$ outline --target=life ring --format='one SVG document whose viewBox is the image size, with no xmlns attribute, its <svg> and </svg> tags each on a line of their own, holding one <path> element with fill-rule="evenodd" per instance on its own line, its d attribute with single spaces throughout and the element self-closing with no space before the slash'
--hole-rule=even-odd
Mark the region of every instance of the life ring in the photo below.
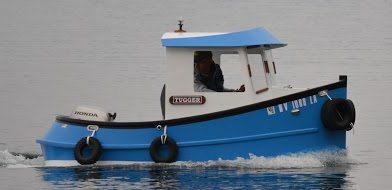
<svg viewBox="0 0 392 190">
<path fill-rule="evenodd" d="M 321 116 L 322 121 L 325 127 L 332 130 L 347 130 L 347 131 L 351 130 L 355 121 L 355 109 L 354 105 L 352 101 L 348 99 L 344 99 L 338 98 L 339 99 L 334 99 L 326 101 L 322 107 Z"/>
<path fill-rule="evenodd" d="M 101 144 L 98 139 L 97 139 L 93 137 L 89 137 L 89 142 L 87 145 L 87 137 L 85 137 L 78 141 L 78 142 L 75 147 L 74 152 L 74 156 L 76 161 L 82 165 L 87 165 L 96 163 L 98 161 L 102 154 L 102 148 Z M 85 156 L 83 152 L 86 148 L 90 148 L 91 150 L 91 154 L 87 156 Z"/>
<path fill-rule="evenodd" d="M 167 136 L 166 140 L 164 144 L 162 144 L 161 139 L 161 137 L 158 137 L 154 139 L 151 143 L 150 148 L 150 155 L 152 159 L 155 163 L 171 163 L 176 161 L 178 154 L 178 146 L 175 140 Z M 165 144 L 166 144 L 168 153 L 164 156 L 163 154 L 162 156 L 161 149 L 162 149 Z"/>
</svg>

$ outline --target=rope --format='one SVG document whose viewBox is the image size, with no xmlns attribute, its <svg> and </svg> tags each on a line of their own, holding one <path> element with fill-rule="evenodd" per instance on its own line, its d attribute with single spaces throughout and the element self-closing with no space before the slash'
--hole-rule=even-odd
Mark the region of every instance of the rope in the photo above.
<svg viewBox="0 0 392 190">
<path fill-rule="evenodd" d="M 92 134 L 88 136 L 87 137 L 86 142 L 88 146 L 90 142 L 90 138 L 94 137 L 96 132 L 97 130 L 98 132 L 99 127 L 96 125 L 88 125 L 87 128 L 87 130 L 92 132 Z"/>
<path fill-rule="evenodd" d="M 327 96 L 329 100 L 333 100 L 332 99 L 329 95 L 327 91 L 323 91 L 321 92 Z M 342 121 L 343 119 L 343 118 L 339 111 L 336 109 L 337 114 L 338 114 L 341 119 Z M 353 130 L 354 128 L 354 124 L 351 122 L 350 121 L 350 126 L 351 126 Z M 354 129 L 353 131 L 354 134 Z"/>
</svg>

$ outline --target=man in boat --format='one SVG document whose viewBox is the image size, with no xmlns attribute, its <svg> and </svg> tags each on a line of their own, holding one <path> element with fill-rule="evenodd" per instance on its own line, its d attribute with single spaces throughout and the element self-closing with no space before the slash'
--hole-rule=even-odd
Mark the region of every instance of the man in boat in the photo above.
<svg viewBox="0 0 392 190">
<path fill-rule="evenodd" d="M 231 89 L 225 88 L 223 84 L 224 82 L 224 78 L 220 66 L 214 62 L 212 58 L 213 56 L 211 51 L 196 51 L 194 57 L 195 68 L 194 71 L 194 90 L 197 92 L 244 92 L 245 88 L 243 84 L 239 89 Z"/>
</svg>

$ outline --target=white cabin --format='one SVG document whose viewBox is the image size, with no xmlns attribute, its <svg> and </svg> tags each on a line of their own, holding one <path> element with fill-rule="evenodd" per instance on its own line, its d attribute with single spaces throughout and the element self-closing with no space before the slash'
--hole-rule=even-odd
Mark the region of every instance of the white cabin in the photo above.
<svg viewBox="0 0 392 190">
<path fill-rule="evenodd" d="M 286 45 L 273 36 L 266 30 L 262 28 L 257 28 L 238 32 L 222 33 L 199 33 L 181 32 L 165 33 L 162 37 L 161 41 L 166 50 L 166 58 L 167 70 L 166 87 L 163 91 L 161 99 L 163 114 L 165 119 L 172 119 L 207 114 L 227 110 L 252 104 L 272 99 L 293 93 L 294 89 L 285 89 L 281 87 L 275 87 L 276 76 L 276 66 L 271 51 L 272 49 L 282 47 Z M 216 64 L 219 64 L 222 69 L 225 80 L 225 87 L 234 89 L 239 88 L 241 84 L 245 85 L 245 92 L 197 92 L 194 88 L 194 55 L 196 51 L 211 51 L 213 55 L 213 59 Z M 237 86 L 227 86 L 226 81 L 234 81 L 240 79 Z M 230 78 L 226 73 L 238 72 Z M 230 65 L 231 71 L 226 69 L 226 65 Z"/>
</svg>

